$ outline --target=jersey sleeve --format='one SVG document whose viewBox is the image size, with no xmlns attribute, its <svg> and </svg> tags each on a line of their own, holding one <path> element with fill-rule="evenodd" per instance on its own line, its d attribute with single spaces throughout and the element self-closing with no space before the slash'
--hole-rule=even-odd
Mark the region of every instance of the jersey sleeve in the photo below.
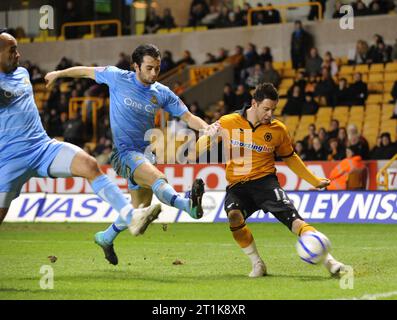
<svg viewBox="0 0 397 320">
<path fill-rule="evenodd" d="M 109 86 L 110 87 L 115 84 L 115 81 L 117 77 L 121 72 L 121 70 L 116 67 L 112 66 L 108 66 L 106 67 L 96 67 L 95 70 L 95 81 L 99 84 L 105 84 Z"/>
<path fill-rule="evenodd" d="M 284 157 L 290 157 L 294 152 L 290 136 L 286 127 L 282 125 L 281 130 L 281 141 L 280 145 L 276 147 L 276 153 L 279 157 L 283 158 Z"/>
<path fill-rule="evenodd" d="M 181 99 L 174 93 L 168 88 L 166 88 L 164 92 L 164 102 L 163 106 L 165 111 L 171 114 L 172 116 L 177 117 L 181 117 L 184 113 L 188 111 L 188 109 Z"/>
</svg>

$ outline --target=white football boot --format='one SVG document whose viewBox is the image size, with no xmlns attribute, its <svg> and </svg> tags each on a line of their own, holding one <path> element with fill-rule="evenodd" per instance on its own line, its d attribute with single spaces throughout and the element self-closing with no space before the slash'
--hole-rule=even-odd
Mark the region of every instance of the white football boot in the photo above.
<svg viewBox="0 0 397 320">
<path fill-rule="evenodd" d="M 143 234 L 151 222 L 155 220 L 159 215 L 161 211 L 161 204 L 157 204 L 144 208 L 134 209 L 132 217 L 131 222 L 128 226 L 129 231 L 135 236 L 138 236 Z"/>
<path fill-rule="evenodd" d="M 323 263 L 327 270 L 330 272 L 331 276 L 336 277 L 338 277 L 343 273 L 345 269 L 345 265 L 342 263 L 333 258 L 330 254 L 328 254 L 325 259 Z"/>
<path fill-rule="evenodd" d="M 255 278 L 265 276 L 267 275 L 267 271 L 265 263 L 261 260 L 258 260 L 253 266 L 252 270 L 249 275 L 250 278 Z"/>
</svg>

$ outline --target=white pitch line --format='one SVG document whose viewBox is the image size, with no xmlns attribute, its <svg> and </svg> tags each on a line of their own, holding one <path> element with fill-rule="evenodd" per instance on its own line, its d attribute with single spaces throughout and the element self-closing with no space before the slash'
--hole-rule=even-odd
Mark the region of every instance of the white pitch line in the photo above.
<svg viewBox="0 0 397 320">
<path fill-rule="evenodd" d="M 348 298 L 342 298 L 336 300 L 376 300 L 379 298 L 389 298 L 395 296 L 397 296 L 397 291 L 393 291 L 391 292 L 382 293 L 370 294 L 364 294 L 363 296 L 356 298 L 358 297 Z"/>
</svg>

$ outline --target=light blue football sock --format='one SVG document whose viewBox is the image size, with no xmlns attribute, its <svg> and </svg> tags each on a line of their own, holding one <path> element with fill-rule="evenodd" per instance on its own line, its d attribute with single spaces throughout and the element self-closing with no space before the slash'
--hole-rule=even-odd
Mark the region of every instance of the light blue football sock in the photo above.
<svg viewBox="0 0 397 320">
<path fill-rule="evenodd" d="M 120 232 L 126 229 L 129 222 L 132 217 L 133 207 L 127 200 L 117 186 L 111 182 L 109 178 L 105 175 L 101 175 L 94 180 L 91 185 L 95 193 L 103 200 L 110 204 L 119 214 L 118 218 L 104 231 L 104 239 L 107 244 L 111 244 Z M 127 221 L 121 216 L 121 210 L 128 212 Z"/>
<path fill-rule="evenodd" d="M 174 188 L 163 179 L 161 178 L 156 180 L 152 186 L 152 189 L 154 193 L 160 201 L 166 204 L 177 208 L 186 211 L 190 216 L 191 212 L 190 199 L 184 198 L 174 190 Z"/>
</svg>

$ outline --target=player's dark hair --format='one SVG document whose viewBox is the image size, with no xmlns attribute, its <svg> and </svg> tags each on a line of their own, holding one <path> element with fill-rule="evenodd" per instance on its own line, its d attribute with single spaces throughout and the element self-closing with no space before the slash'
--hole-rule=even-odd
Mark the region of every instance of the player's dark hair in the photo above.
<svg viewBox="0 0 397 320">
<path fill-rule="evenodd" d="M 132 63 L 136 63 L 138 66 L 140 68 L 144 58 L 144 56 L 149 56 L 156 59 L 161 58 L 161 54 L 160 51 L 155 45 L 151 44 L 144 44 L 146 45 L 142 45 L 138 46 L 132 54 Z"/>
<path fill-rule="evenodd" d="M 255 90 L 253 95 L 253 99 L 258 103 L 259 103 L 266 99 L 269 99 L 273 101 L 278 101 L 279 97 L 278 93 L 275 87 L 270 83 L 262 83 L 257 86 Z"/>
</svg>

